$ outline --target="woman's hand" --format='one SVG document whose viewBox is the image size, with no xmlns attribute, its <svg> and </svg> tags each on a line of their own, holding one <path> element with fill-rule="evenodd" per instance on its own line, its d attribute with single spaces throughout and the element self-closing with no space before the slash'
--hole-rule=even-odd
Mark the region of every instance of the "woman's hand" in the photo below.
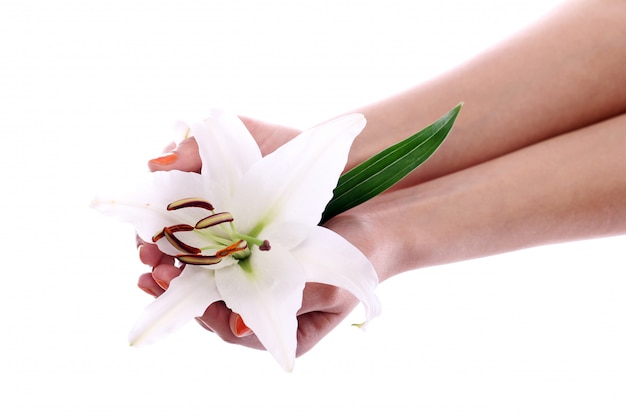
<svg viewBox="0 0 626 417">
<path fill-rule="evenodd" d="M 307 283 L 304 290 L 302 306 L 298 313 L 298 326 L 297 337 L 298 343 L 297 356 L 307 352 L 335 327 L 354 309 L 358 302 L 352 294 L 339 288 L 323 284 Z M 247 328 L 239 315 L 229 310 L 223 302 L 216 302 L 207 307 L 205 313 L 196 320 L 206 329 L 215 333 L 227 342 L 259 349 L 263 347 L 251 330 Z M 152 272 L 141 275 L 138 281 L 138 287 L 157 298 L 167 289 L 171 281 L 181 274 L 182 269 L 171 256 L 162 253 L 156 245 L 138 240 L 140 261 L 152 268 Z M 199 171 L 202 165 L 194 138 L 187 138 L 177 146 L 173 144 L 167 147 L 163 156 L 150 161 L 149 166 L 152 171 L 167 170 Z M 241 119 L 255 138 L 264 155 L 271 152 L 297 135 L 299 130 L 266 123 L 246 118 Z M 339 216 L 331 221 L 334 227 L 345 232 L 351 230 L 356 232 L 365 224 L 348 216 Z M 357 241 L 359 236 L 363 236 L 362 243 L 366 245 L 368 241 L 365 232 L 352 234 Z"/>
</svg>

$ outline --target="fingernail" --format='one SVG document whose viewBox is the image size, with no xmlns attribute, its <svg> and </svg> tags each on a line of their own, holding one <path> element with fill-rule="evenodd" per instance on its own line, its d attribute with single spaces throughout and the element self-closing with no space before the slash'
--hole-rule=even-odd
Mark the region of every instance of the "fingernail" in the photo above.
<svg viewBox="0 0 626 417">
<path fill-rule="evenodd" d="M 167 290 L 169 286 L 169 282 L 165 281 L 160 279 L 154 278 L 155 281 L 162 289 Z"/>
<path fill-rule="evenodd" d="M 146 293 L 154 297 L 157 297 L 161 294 L 157 294 L 153 289 L 145 287 L 141 287 L 141 285 L 139 288 Z"/>
<path fill-rule="evenodd" d="M 247 327 L 240 315 L 236 314 L 235 317 L 234 322 L 232 326 L 233 333 L 238 337 L 244 337 L 252 334 L 253 333 L 251 329 Z"/>
<path fill-rule="evenodd" d="M 175 153 L 171 152 L 150 160 L 150 162 L 152 162 L 161 165 L 168 165 L 172 164 L 177 161 L 178 157 L 179 156 Z"/>
</svg>

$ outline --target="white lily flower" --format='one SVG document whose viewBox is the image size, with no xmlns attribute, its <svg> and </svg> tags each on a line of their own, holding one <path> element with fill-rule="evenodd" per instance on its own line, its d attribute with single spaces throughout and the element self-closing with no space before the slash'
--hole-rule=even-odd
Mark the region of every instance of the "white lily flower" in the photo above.
<svg viewBox="0 0 626 417">
<path fill-rule="evenodd" d="M 92 203 L 96 209 L 131 223 L 143 240 L 156 242 L 162 252 L 175 256 L 186 265 L 181 275 L 172 281 L 168 289 L 150 305 L 132 330 L 129 337 L 132 345 L 138 346 L 156 341 L 204 312 L 211 303 L 222 299 L 229 308 L 238 313 L 264 346 L 287 371 L 293 368 L 296 350 L 297 314 L 302 302 L 302 293 L 306 282 L 320 282 L 349 290 L 364 304 L 367 322 L 379 313 L 380 305 L 373 291 L 378 281 L 374 267 L 359 250 L 339 235 L 317 224 L 345 165 L 351 144 L 366 123 L 362 115 L 348 115 L 308 130 L 263 158 L 255 141 L 238 117 L 213 110 L 206 121 L 188 126 L 198 144 L 202 165 L 201 173 L 174 171 L 150 173 L 147 181 L 129 196 L 118 199 L 97 199 Z"/>
</svg>

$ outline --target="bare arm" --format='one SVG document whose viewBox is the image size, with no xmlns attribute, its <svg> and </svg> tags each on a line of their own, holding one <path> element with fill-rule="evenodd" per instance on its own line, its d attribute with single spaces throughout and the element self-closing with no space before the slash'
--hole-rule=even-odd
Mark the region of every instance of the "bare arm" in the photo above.
<svg viewBox="0 0 626 417">
<path fill-rule="evenodd" d="M 368 121 L 366 128 L 356 141 L 351 152 L 348 167 L 356 165 L 383 149 L 411 135 L 434 121 L 462 100 L 465 105 L 448 140 L 430 160 L 404 182 L 406 186 L 436 178 L 491 159 L 555 136 L 626 112 L 626 2 L 619 0 L 574 0 L 564 4 L 525 30 L 460 66 L 396 95 L 351 111 L 363 113 Z M 244 123 L 257 139 L 265 155 L 297 135 L 297 130 L 243 118 Z M 177 150 L 184 155 L 184 163 L 176 162 L 167 166 L 151 163 L 151 169 L 197 169 L 200 163 L 194 143 L 185 143 L 190 146 Z"/>
<path fill-rule="evenodd" d="M 626 2 L 613 0 L 587 0 L 567 2 L 540 21 L 461 66 L 397 95 L 357 110 L 365 114 L 368 124 L 353 148 L 349 164 L 354 165 L 386 147 L 409 136 L 435 120 L 461 101 L 466 102 L 451 136 L 433 158 L 411 176 L 404 186 L 441 176 L 486 161 L 536 142 L 603 120 L 626 111 Z"/>
<path fill-rule="evenodd" d="M 466 104 L 452 134 L 441 150 L 402 184 L 405 188 L 387 193 L 331 220 L 328 225 L 362 250 L 374 264 L 382 280 L 406 270 L 504 252 L 542 244 L 626 232 L 626 115 L 626 91 L 626 2 L 618 0 L 589 0 L 569 2 L 539 23 L 462 66 L 396 96 L 356 110 L 366 115 L 369 124 L 354 146 L 348 164 L 353 165 L 426 126 L 462 100 Z M 299 355 L 310 349 L 354 308 L 355 300 L 335 288 L 308 286 L 299 318 Z M 157 296 L 180 271 L 152 245 L 144 245 L 139 257 L 154 270 L 140 278 L 139 286 Z M 203 324 L 230 342 L 259 347 L 253 335 L 241 336 L 233 326 L 233 316 L 222 304 L 213 304 L 201 319 Z M 150 162 L 152 170 L 174 169 L 197 170 L 200 163 L 193 141 L 186 141 L 170 156 Z M 255 136 L 265 154 L 295 136 L 296 131 L 246 120 L 246 124 Z"/>
<path fill-rule="evenodd" d="M 625 114 L 591 126 L 568 133 L 473 167 L 418 185 L 386 194 L 352 210 L 346 219 L 338 219 L 330 226 L 345 235 L 370 256 L 377 268 L 382 280 L 403 271 L 500 253 L 545 244 L 626 233 L 626 118 Z M 380 238 L 372 241 L 372 235 Z"/>
</svg>

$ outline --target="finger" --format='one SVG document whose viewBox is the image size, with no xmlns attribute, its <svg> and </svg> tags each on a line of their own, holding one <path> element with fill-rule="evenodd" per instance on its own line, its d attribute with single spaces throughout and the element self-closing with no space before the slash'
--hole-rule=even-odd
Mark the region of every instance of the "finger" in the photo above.
<svg viewBox="0 0 626 417">
<path fill-rule="evenodd" d="M 148 266 L 155 267 L 162 264 L 173 265 L 175 261 L 173 257 L 165 254 L 160 251 L 157 245 L 145 243 L 138 247 L 139 258 L 141 262 Z"/>
<path fill-rule="evenodd" d="M 240 315 L 234 312 L 232 312 L 229 318 L 229 324 L 231 331 L 235 336 L 240 337 L 245 337 L 253 334 L 253 331 L 249 328 L 247 326 Z"/>
<path fill-rule="evenodd" d="M 294 128 L 286 127 L 261 121 L 245 116 L 238 116 L 255 139 L 261 151 L 264 156 L 274 151 L 281 146 L 297 136 L 301 131 Z"/>
<path fill-rule="evenodd" d="M 149 161 L 148 166 L 151 171 L 161 171 L 178 170 L 190 172 L 199 172 L 201 167 L 201 162 L 196 141 L 193 137 L 190 137 L 185 139 L 172 150 L 160 156 Z"/>
<path fill-rule="evenodd" d="M 159 286 L 153 278 L 151 273 L 145 273 L 140 276 L 137 284 L 139 288 L 148 294 L 157 297 L 161 295 L 165 290 Z"/>
<path fill-rule="evenodd" d="M 175 142 L 172 142 L 166 146 L 163 150 L 163 152 L 164 154 L 172 152 L 176 147 L 177 146 Z"/>
<path fill-rule="evenodd" d="M 265 349 L 258 340 L 254 334 L 250 334 L 240 337 L 235 335 L 231 327 L 231 310 L 227 308 L 224 302 L 215 302 L 206 309 L 204 314 L 196 319 L 203 327 L 216 333 L 221 338 L 228 343 L 236 344 L 256 349 Z"/>
<path fill-rule="evenodd" d="M 296 356 L 298 357 L 309 351 L 321 340 L 344 320 L 357 305 L 357 300 L 346 299 L 347 301 L 338 312 L 316 311 L 312 311 L 298 316 L 298 322 L 297 345 Z"/>
<path fill-rule="evenodd" d="M 340 288 L 324 284 L 314 283 L 307 283 L 304 290 L 302 306 L 298 313 L 298 320 L 297 347 L 296 356 L 300 356 L 307 352 L 311 349 L 332 330 L 340 324 L 358 304 L 358 300 L 349 292 Z"/>
<path fill-rule="evenodd" d="M 307 283 L 303 292 L 303 298 L 301 307 L 297 314 L 301 315 L 312 312 L 321 311 L 331 313 L 340 313 L 346 306 L 357 305 L 357 300 L 350 292 L 340 288 L 325 284 L 310 282 Z"/>
<path fill-rule="evenodd" d="M 160 288 L 166 291 L 170 284 L 170 282 L 181 274 L 182 270 L 173 265 L 162 264 L 155 267 L 152 272 L 152 278 Z"/>
</svg>

